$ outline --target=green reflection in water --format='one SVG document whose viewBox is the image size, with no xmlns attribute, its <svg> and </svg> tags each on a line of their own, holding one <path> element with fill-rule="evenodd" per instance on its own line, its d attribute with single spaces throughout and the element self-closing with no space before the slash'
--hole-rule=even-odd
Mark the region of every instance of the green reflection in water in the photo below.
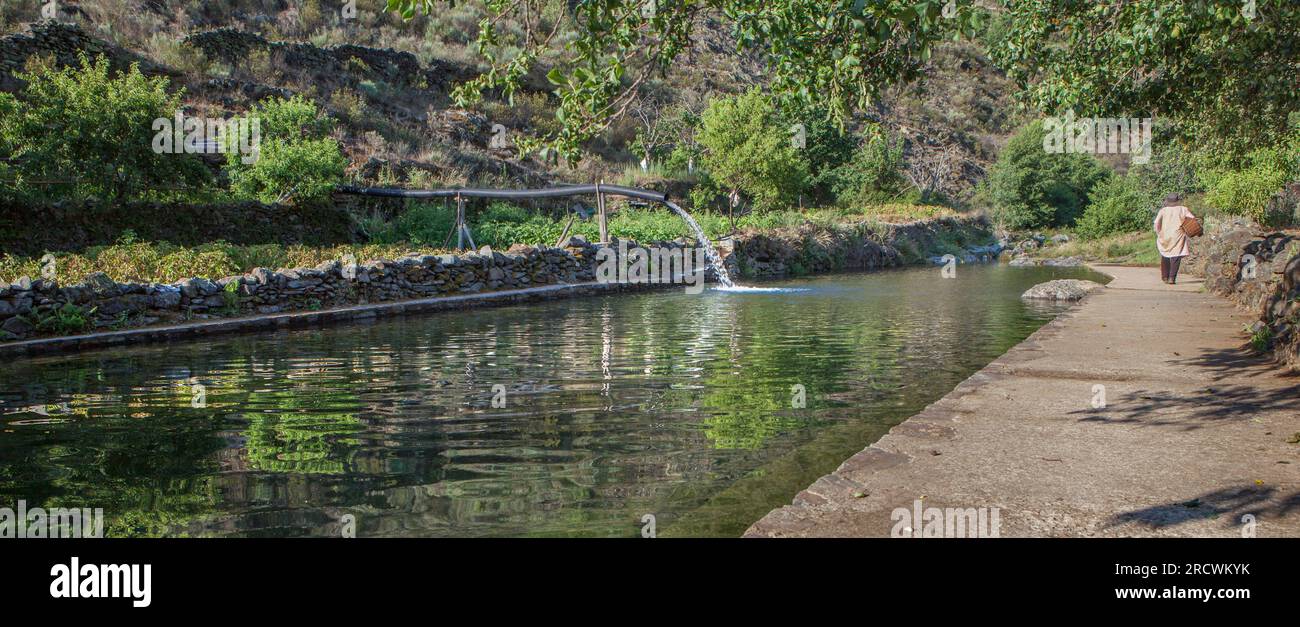
<svg viewBox="0 0 1300 627">
<path fill-rule="evenodd" d="M 771 283 L 800 291 L 743 294 L 708 291 L 699 296 L 670 291 L 388 320 L 368 325 L 287 332 L 33 359 L 0 366 L 0 502 L 105 508 L 107 535 L 336 535 L 343 514 L 355 514 L 361 536 L 636 536 L 644 514 L 655 514 L 660 535 L 737 535 L 753 522 L 1028 335 L 1057 311 L 1027 306 L 1017 296 L 1037 281 L 1088 274 L 1080 270 L 961 267 L 956 280 L 943 280 L 933 268 Z M 806 389 L 807 407 L 791 407 L 795 384 Z M 505 390 L 506 407 L 493 407 L 495 385 Z M 205 387 L 205 403 L 193 403 L 196 383 Z"/>
</svg>

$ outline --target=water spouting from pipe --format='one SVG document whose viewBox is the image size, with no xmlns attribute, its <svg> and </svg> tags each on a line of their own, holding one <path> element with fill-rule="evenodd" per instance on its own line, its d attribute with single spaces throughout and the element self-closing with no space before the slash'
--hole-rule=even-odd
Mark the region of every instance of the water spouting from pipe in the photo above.
<svg viewBox="0 0 1300 627">
<path fill-rule="evenodd" d="M 715 271 L 719 282 L 728 288 L 733 288 L 735 285 L 725 267 L 722 258 L 700 226 L 688 212 L 671 202 L 664 199 L 663 203 L 676 212 L 688 225 L 694 231 L 698 244 L 704 248 L 706 255 Z"/>
</svg>

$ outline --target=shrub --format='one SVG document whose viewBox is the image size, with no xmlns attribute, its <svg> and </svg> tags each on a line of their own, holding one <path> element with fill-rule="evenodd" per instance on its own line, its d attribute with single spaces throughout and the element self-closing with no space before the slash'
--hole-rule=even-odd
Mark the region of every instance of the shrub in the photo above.
<svg viewBox="0 0 1300 627">
<path fill-rule="evenodd" d="M 991 168 L 988 184 L 994 212 L 1007 228 L 1023 229 L 1071 225 L 1088 203 L 1089 195 L 1093 187 L 1110 176 L 1110 171 L 1091 155 L 1083 154 L 1050 153 L 1044 150 L 1043 141 L 1045 133 L 1041 122 L 1034 122 L 1014 135 Z"/>
<path fill-rule="evenodd" d="M 840 168 L 849 164 L 860 151 L 861 138 L 845 131 L 837 124 L 831 120 L 826 109 L 816 108 L 787 116 L 784 124 L 788 128 L 800 123 L 804 127 L 806 141 L 802 153 L 808 164 L 808 191 L 819 201 L 829 201 L 835 198 L 834 184 L 843 176 Z"/>
<path fill-rule="evenodd" d="M 1171 193 L 1186 195 L 1203 191 L 1203 187 L 1196 174 L 1195 160 L 1175 143 L 1161 143 L 1157 140 L 1151 159 L 1148 163 L 1134 165 L 1129 171 L 1129 175 L 1137 178 L 1143 189 L 1148 191 L 1154 202 Z"/>
<path fill-rule="evenodd" d="M 903 151 L 901 142 L 891 142 L 882 130 L 874 129 L 852 155 L 850 160 L 822 174 L 818 181 L 829 188 L 838 202 L 845 205 L 858 205 L 882 203 L 898 199 L 907 192 L 909 185 L 902 173 Z"/>
<path fill-rule="evenodd" d="M 230 178 L 232 191 L 239 195 L 254 198 L 267 203 L 282 202 L 290 198 L 306 202 L 321 200 L 342 180 L 347 163 L 336 140 L 326 136 L 333 127 L 333 120 L 319 112 L 315 104 L 299 96 L 288 99 L 276 98 L 264 101 L 252 110 L 249 117 L 257 121 L 261 135 L 257 159 L 251 164 L 244 163 L 242 154 L 236 150 L 228 150 L 227 172 Z"/>
<path fill-rule="evenodd" d="M 1300 159 L 1293 154 L 1289 147 L 1259 149 L 1248 154 L 1244 167 L 1237 169 L 1224 169 L 1208 170 L 1202 177 L 1208 189 L 1206 200 L 1208 204 L 1231 214 L 1246 216 L 1264 225 L 1281 225 L 1294 219 L 1294 215 L 1275 215 L 1269 212 L 1270 200 L 1289 180 L 1295 180 L 1300 169 Z"/>
<path fill-rule="evenodd" d="M 803 188 L 807 175 L 807 162 L 792 144 L 789 129 L 782 124 L 770 99 L 757 89 L 752 89 L 743 95 L 712 101 L 701 117 L 701 127 L 696 138 L 706 151 L 703 164 L 712 180 L 725 190 L 735 189 L 751 198 L 755 210 L 764 211 L 795 202 L 796 196 Z"/>
<path fill-rule="evenodd" d="M 1117 233 L 1133 232 L 1150 228 L 1155 204 L 1152 191 L 1137 176 L 1115 176 L 1097 185 L 1093 192 L 1092 200 L 1077 223 L 1077 231 L 1082 237 L 1094 239 Z"/>
<path fill-rule="evenodd" d="M 83 53 L 78 67 L 41 66 L 17 76 L 28 84 L 18 98 L 0 96 L 0 146 L 9 160 L 11 172 L 0 172 L 11 192 L 35 196 L 66 197 L 91 197 L 121 199 L 144 196 L 154 189 L 198 186 L 210 180 L 201 162 L 190 155 L 157 153 L 153 148 L 155 119 L 172 119 L 180 104 L 180 96 L 167 93 L 167 78 L 146 78 L 135 64 L 125 73 L 111 74 L 108 60 L 101 56 L 92 63 Z"/>
</svg>

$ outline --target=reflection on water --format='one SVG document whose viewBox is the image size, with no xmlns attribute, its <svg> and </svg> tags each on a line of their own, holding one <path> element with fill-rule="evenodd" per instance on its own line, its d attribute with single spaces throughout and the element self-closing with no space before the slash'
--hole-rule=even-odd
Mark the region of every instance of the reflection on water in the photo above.
<svg viewBox="0 0 1300 627">
<path fill-rule="evenodd" d="M 638 536 L 643 514 L 655 514 L 660 535 L 737 535 L 753 522 L 1029 334 L 1058 310 L 1026 307 L 1017 295 L 1040 280 L 1085 275 L 1084 270 L 963 266 L 953 281 L 931 268 L 763 284 L 801 289 L 750 293 L 711 290 L 693 296 L 677 290 L 390 320 L 362 326 L 285 332 L 26 360 L 0 366 L 0 502 L 105 508 L 107 535 L 337 535 L 343 515 L 355 515 L 358 536 Z M 791 407 L 796 384 L 806 389 L 807 408 Z"/>
</svg>

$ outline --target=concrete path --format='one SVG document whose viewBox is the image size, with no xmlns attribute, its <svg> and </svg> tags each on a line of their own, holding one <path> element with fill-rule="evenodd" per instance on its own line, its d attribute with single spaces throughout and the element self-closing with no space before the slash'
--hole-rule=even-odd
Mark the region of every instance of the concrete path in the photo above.
<svg viewBox="0 0 1300 627">
<path fill-rule="evenodd" d="M 904 517 L 890 517 L 897 508 L 959 508 L 999 508 L 1000 536 L 1240 536 L 1253 530 L 1241 522 L 1251 513 L 1257 537 L 1300 536 L 1300 444 L 1287 442 L 1300 432 L 1300 377 L 1286 375 L 1245 351 L 1242 327 L 1253 318 L 1225 299 L 1200 292 L 1199 281 L 1186 281 L 1173 287 L 1162 284 L 1155 269 L 1097 266 L 1115 280 L 962 383 L 953 392 L 902 424 L 798 495 L 793 504 L 773 511 L 750 528 L 745 536 L 889 536 Z"/>
</svg>

